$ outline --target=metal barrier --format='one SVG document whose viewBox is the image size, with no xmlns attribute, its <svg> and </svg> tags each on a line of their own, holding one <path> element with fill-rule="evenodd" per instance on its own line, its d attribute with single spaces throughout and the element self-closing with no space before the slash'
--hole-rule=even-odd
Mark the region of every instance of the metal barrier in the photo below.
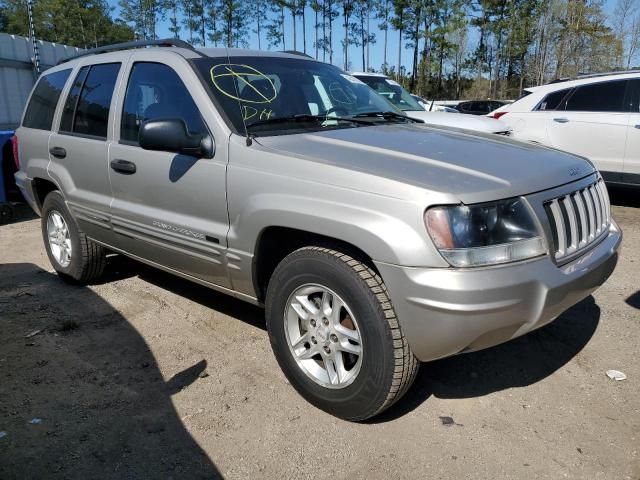
<svg viewBox="0 0 640 480">
<path fill-rule="evenodd" d="M 4 33 L 0 33 L 0 130 L 15 129 L 19 122 L 28 96 L 37 78 L 34 67 L 33 52 L 33 46 L 28 38 Z M 69 56 L 79 53 L 82 49 L 65 45 L 48 42 L 38 41 L 40 68 L 42 72 L 60 60 Z"/>
</svg>

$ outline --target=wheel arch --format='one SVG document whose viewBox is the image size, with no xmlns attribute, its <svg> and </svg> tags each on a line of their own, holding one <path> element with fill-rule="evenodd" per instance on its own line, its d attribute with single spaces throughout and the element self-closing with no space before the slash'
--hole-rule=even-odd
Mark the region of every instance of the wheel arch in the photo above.
<svg viewBox="0 0 640 480">
<path fill-rule="evenodd" d="M 44 179 L 40 177 L 35 177 L 32 181 L 32 188 L 36 205 L 38 209 L 38 213 L 41 214 L 44 201 L 47 195 L 53 191 L 60 190 L 58 186 L 53 182 L 49 179 Z"/>
<path fill-rule="evenodd" d="M 253 283 L 257 298 L 260 302 L 264 302 L 268 285 L 271 277 L 278 264 L 289 254 L 302 247 L 315 246 L 335 249 L 347 254 L 367 265 L 379 274 L 371 256 L 361 248 L 350 242 L 330 236 L 296 228 L 281 226 L 267 226 L 259 233 L 256 243 L 252 265 L 252 271 Z"/>
</svg>

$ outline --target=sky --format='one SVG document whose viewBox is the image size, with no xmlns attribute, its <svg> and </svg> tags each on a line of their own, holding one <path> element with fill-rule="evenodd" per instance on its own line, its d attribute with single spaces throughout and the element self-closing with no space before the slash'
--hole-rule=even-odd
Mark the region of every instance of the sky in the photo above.
<svg viewBox="0 0 640 480">
<path fill-rule="evenodd" d="M 375 34 L 376 43 L 370 45 L 370 66 L 378 71 L 383 62 L 383 56 L 384 32 L 378 28 L 379 21 L 371 18 L 370 25 L 371 33 Z M 343 53 L 341 41 L 344 35 L 344 30 L 341 24 L 343 19 L 339 17 L 334 23 L 333 30 L 333 63 L 343 69 Z M 388 34 L 387 61 L 390 66 L 396 66 L 398 57 L 398 32 L 389 28 Z M 313 42 L 315 37 L 313 28 L 315 20 L 313 11 L 308 7 L 306 15 L 307 45 L 307 53 L 314 57 L 315 53 Z M 362 71 L 361 47 L 350 46 L 348 53 L 351 71 Z M 285 41 L 287 49 L 293 49 L 293 37 L 291 14 L 287 11 L 285 15 Z M 157 35 L 161 38 L 167 38 L 172 37 L 169 27 L 169 19 L 159 22 L 157 29 Z M 404 48 L 402 52 L 402 65 L 410 71 L 412 60 L 412 50 Z M 257 35 L 252 31 L 255 26 L 251 25 L 248 39 L 250 48 L 258 49 Z M 302 28 L 301 19 L 297 19 L 297 50 L 302 51 Z M 613 10 L 616 0 L 604 0 L 604 10 L 608 14 Z M 114 8 L 114 17 L 119 16 L 118 0 L 109 0 L 110 5 Z M 478 40 L 471 32 L 468 49 L 471 52 L 475 47 L 474 43 Z M 188 40 L 188 32 L 184 27 L 180 34 L 182 40 Z M 263 33 L 263 50 L 266 47 Z M 320 51 L 319 56 L 322 60 L 322 52 Z M 326 61 L 329 62 L 328 55 Z"/>
</svg>

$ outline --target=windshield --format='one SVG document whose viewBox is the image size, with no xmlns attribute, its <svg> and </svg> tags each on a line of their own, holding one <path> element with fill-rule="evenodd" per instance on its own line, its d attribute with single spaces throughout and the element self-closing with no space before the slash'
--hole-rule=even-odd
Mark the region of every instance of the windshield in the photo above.
<svg viewBox="0 0 640 480">
<path fill-rule="evenodd" d="M 203 76 L 206 86 L 238 133 L 263 133 L 279 134 L 330 128 L 350 128 L 376 123 L 362 120 L 354 121 L 352 117 L 372 112 L 399 112 L 362 82 L 331 65 L 309 60 L 270 56 L 239 56 L 228 58 L 203 58 L 192 61 Z"/>
<path fill-rule="evenodd" d="M 395 106 L 403 111 L 424 111 L 424 108 L 419 104 L 417 100 L 413 98 L 409 92 L 404 89 L 401 85 L 394 81 L 385 77 L 366 75 L 359 76 L 357 77 L 365 83 Z"/>
</svg>

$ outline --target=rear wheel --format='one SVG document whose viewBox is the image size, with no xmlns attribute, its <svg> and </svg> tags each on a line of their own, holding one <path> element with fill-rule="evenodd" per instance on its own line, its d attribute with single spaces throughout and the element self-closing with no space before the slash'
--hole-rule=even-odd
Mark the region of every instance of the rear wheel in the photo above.
<svg viewBox="0 0 640 480">
<path fill-rule="evenodd" d="M 90 240 L 79 227 L 69 211 L 62 195 L 59 191 L 53 191 L 45 197 L 42 209 L 41 227 L 46 250 L 51 263 L 58 274 L 64 279 L 82 283 L 88 283 L 100 277 L 104 270 L 106 263 L 106 254 L 103 247 Z"/>
<path fill-rule="evenodd" d="M 363 420 L 381 413 L 403 395 L 415 379 L 418 363 L 402 333 L 382 279 L 367 265 L 339 251 L 318 247 L 304 247 L 290 254 L 277 267 L 269 283 L 266 302 L 267 325 L 273 350 L 283 371 L 296 390 L 311 403 L 336 416 L 349 420 Z"/>
</svg>

